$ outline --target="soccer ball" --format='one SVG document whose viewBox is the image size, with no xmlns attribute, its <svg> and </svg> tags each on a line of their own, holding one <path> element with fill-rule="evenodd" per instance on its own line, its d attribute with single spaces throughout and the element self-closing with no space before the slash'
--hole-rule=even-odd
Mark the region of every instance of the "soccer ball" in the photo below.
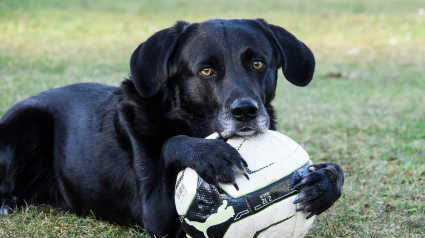
<svg viewBox="0 0 425 238">
<path fill-rule="evenodd" d="M 241 237 L 269 238 L 298 237 L 304 237 L 315 218 L 306 219 L 307 213 L 295 211 L 299 205 L 293 203 L 300 191 L 292 186 L 301 181 L 300 173 L 308 172 L 308 166 L 312 163 L 304 149 L 289 137 L 273 131 L 268 131 L 267 133 L 250 136 L 236 136 L 226 141 L 232 146 L 237 149 L 248 164 L 246 171 L 250 179 L 248 180 L 242 175 L 238 175 L 236 179 L 239 189 L 238 191 L 232 184 L 219 184 L 224 193 L 220 194 L 217 189 L 200 178 L 193 169 L 187 168 L 178 174 L 175 192 L 175 203 L 181 224 L 188 237 L 196 238 Z M 214 133 L 206 139 L 218 139 L 220 134 Z"/>
</svg>

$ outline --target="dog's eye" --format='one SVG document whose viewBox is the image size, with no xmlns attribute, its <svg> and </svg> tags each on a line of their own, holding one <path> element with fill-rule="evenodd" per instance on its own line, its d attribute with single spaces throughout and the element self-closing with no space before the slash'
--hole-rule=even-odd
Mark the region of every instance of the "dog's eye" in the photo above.
<svg viewBox="0 0 425 238">
<path fill-rule="evenodd" d="M 257 70 L 261 69 L 263 66 L 263 62 L 259 61 L 254 61 L 253 64 L 253 68 Z"/>
<path fill-rule="evenodd" d="M 205 67 L 207 68 L 203 68 L 201 71 L 201 74 L 205 76 L 209 76 L 212 75 L 212 71 L 213 72 L 211 68 Z"/>
</svg>

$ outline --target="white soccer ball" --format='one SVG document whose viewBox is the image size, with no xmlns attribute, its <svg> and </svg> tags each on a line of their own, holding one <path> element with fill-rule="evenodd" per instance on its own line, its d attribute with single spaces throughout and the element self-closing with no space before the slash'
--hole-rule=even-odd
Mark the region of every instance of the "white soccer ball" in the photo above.
<svg viewBox="0 0 425 238">
<path fill-rule="evenodd" d="M 241 238 L 250 237 L 279 238 L 304 237 L 315 218 L 306 219 L 307 213 L 296 211 L 300 204 L 292 204 L 298 196 L 299 190 L 292 187 L 301 180 L 299 173 L 306 171 L 312 162 L 304 149 L 290 138 L 275 131 L 268 131 L 267 133 L 250 136 L 235 136 L 226 142 L 237 149 L 248 164 L 246 171 L 249 175 L 249 181 L 242 174 L 235 179 L 239 187 L 239 191 L 231 184 L 219 184 L 224 193 L 220 194 L 217 189 L 200 178 L 193 169 L 187 168 L 178 174 L 175 193 L 175 204 L 182 226 L 188 237 L 197 238 L 216 238 L 220 237 Z M 219 135 L 214 133 L 206 139 L 217 139 Z"/>
</svg>

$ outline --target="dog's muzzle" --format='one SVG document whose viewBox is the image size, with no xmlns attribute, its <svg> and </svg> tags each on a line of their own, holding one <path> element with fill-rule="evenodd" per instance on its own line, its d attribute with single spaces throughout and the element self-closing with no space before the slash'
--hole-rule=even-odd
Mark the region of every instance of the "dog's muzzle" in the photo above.
<svg viewBox="0 0 425 238">
<path fill-rule="evenodd" d="M 219 123 L 220 133 L 223 137 L 227 138 L 231 137 L 235 134 L 239 136 L 247 136 L 252 135 L 256 133 L 262 133 L 266 132 L 269 126 L 269 117 L 266 112 L 265 108 L 257 103 L 257 101 L 251 98 L 246 99 L 238 99 L 233 102 L 230 106 L 230 114 L 229 111 L 222 113 L 219 117 Z"/>
</svg>

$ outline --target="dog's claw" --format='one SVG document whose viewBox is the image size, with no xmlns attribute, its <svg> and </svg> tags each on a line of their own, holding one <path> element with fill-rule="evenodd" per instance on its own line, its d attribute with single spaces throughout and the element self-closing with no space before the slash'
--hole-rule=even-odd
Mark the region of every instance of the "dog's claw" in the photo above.
<svg viewBox="0 0 425 238">
<path fill-rule="evenodd" d="M 248 181 L 249 179 L 249 177 L 247 173 L 245 172 L 242 174 L 245 176 Z"/>
<path fill-rule="evenodd" d="M 304 199 L 304 197 L 301 197 L 297 199 L 292 203 L 295 204 L 302 202 Z"/>
<path fill-rule="evenodd" d="M 246 159 L 245 161 L 242 157 L 241 160 L 243 164 L 247 169 L 248 165 L 246 161 Z"/>
<path fill-rule="evenodd" d="M 305 206 L 301 207 L 300 207 L 296 209 L 296 213 L 297 212 L 304 210 Z"/>
<path fill-rule="evenodd" d="M 222 189 L 218 183 L 217 183 L 214 185 L 220 194 L 223 194 L 224 191 Z"/>
<path fill-rule="evenodd" d="M 301 186 L 301 182 L 299 183 L 298 183 L 294 185 L 293 184 L 293 188 L 296 188 Z"/>
<path fill-rule="evenodd" d="M 239 191 L 239 188 L 236 182 L 233 183 L 233 184 L 236 190 Z"/>
<path fill-rule="evenodd" d="M 316 212 L 313 212 L 307 216 L 306 219 L 308 219 L 315 215 Z"/>
</svg>

